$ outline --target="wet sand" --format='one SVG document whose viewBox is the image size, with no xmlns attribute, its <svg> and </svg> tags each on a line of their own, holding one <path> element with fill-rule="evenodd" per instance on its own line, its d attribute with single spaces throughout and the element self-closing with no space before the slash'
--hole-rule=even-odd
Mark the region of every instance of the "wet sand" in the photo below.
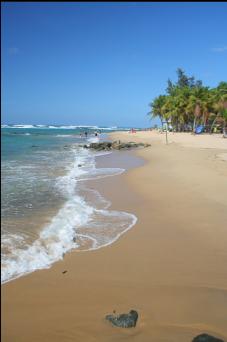
<svg viewBox="0 0 227 342">
<path fill-rule="evenodd" d="M 133 167 L 122 175 L 102 179 L 90 182 L 90 186 L 96 188 L 108 199 L 112 201 L 111 209 L 122 210 L 135 214 L 138 218 L 137 224 L 112 245 L 95 251 L 87 252 L 73 252 L 66 255 L 63 261 L 57 263 L 47 270 L 37 271 L 2 286 L 2 336 L 4 342 L 49 341 L 126 341 L 124 340 L 163 342 L 172 341 L 176 342 L 191 341 L 195 335 L 204 332 L 226 339 L 227 335 L 227 204 L 227 162 L 218 156 L 227 154 L 223 141 L 214 145 L 210 142 L 189 146 L 179 138 L 168 145 L 163 144 L 164 136 L 147 132 L 132 134 L 118 132 L 111 135 L 113 139 L 150 142 L 152 146 L 129 153 L 130 157 L 122 151 L 99 161 L 100 165 L 121 167 L 128 162 Z M 114 310 L 119 313 L 129 311 L 131 308 L 139 311 L 138 327 L 130 329 L 113 328 L 103 317 Z M 132 160 L 134 154 L 142 159 Z"/>
</svg>

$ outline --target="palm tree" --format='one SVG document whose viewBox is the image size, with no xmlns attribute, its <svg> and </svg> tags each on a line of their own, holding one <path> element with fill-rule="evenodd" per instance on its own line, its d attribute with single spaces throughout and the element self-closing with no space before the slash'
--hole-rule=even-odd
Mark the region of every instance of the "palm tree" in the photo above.
<svg viewBox="0 0 227 342">
<path fill-rule="evenodd" d="M 187 112 L 188 112 L 192 115 L 193 119 L 193 127 L 192 131 L 195 132 L 196 124 L 197 121 L 201 115 L 201 106 L 202 108 L 200 89 L 198 92 L 196 88 L 191 95 L 189 97 L 187 107 Z"/>
<path fill-rule="evenodd" d="M 217 88 L 211 89 L 202 85 L 202 81 L 197 80 L 193 77 L 188 77 L 182 69 L 177 69 L 177 82 L 175 83 L 168 79 L 168 85 L 166 91 L 166 95 L 161 95 L 155 98 L 149 106 L 151 107 L 151 111 L 148 113 L 152 118 L 159 117 L 163 126 L 164 121 L 168 123 L 171 121 L 172 126 L 178 131 L 184 130 L 188 125 L 194 131 L 198 123 L 202 124 L 206 126 L 211 123 L 211 127 L 210 132 L 212 132 L 215 123 L 218 119 L 223 121 L 223 128 L 226 128 L 227 94 L 227 82 L 220 82 Z"/>
<path fill-rule="evenodd" d="M 157 97 L 148 105 L 151 107 L 151 111 L 147 114 L 151 116 L 151 119 L 158 117 L 159 117 L 160 121 L 161 119 L 162 127 L 163 129 L 164 115 L 163 106 L 165 105 L 166 99 L 167 96 L 163 95 L 161 95 Z"/>
<path fill-rule="evenodd" d="M 221 112 L 221 116 L 223 119 L 223 134 L 225 138 L 227 127 L 227 108 L 223 108 Z"/>
<path fill-rule="evenodd" d="M 214 104 L 213 107 L 214 107 L 215 117 L 213 121 L 211 126 L 210 133 L 212 133 L 214 125 L 219 118 L 223 118 L 223 128 L 227 127 L 226 126 L 226 119 L 225 115 L 227 107 L 227 82 L 220 82 L 217 88 L 213 89 L 212 90 L 212 96 Z"/>
</svg>

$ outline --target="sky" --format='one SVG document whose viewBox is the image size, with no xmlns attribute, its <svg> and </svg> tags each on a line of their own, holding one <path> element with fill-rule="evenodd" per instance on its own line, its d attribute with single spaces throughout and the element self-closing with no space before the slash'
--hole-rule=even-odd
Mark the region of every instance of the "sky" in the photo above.
<svg viewBox="0 0 227 342">
<path fill-rule="evenodd" d="M 1 53 L 2 69 L 2 124 L 63 124 L 135 127 L 150 127 L 152 123 L 147 115 L 150 109 L 149 104 L 157 96 L 165 92 L 168 78 L 176 81 L 176 68 L 181 67 L 188 74 L 202 80 L 206 86 L 215 87 L 221 81 L 227 81 L 227 3 L 209 2 L 192 3 L 188 2 L 177 3 L 139 2 L 89 2 L 3 2 L 2 7 Z"/>
</svg>

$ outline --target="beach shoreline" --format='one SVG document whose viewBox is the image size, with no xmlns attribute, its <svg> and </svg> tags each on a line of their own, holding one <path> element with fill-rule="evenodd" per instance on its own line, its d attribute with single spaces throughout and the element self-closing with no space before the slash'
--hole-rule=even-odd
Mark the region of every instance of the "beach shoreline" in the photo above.
<svg viewBox="0 0 227 342">
<path fill-rule="evenodd" d="M 7 342 L 15 341 L 113 341 L 133 338 L 137 341 L 190 341 L 199 333 L 206 332 L 223 338 L 227 337 L 226 323 L 227 291 L 226 252 L 227 234 L 226 229 L 227 185 L 225 181 L 227 174 L 225 157 L 227 150 L 227 143 L 224 139 L 214 143 L 210 138 L 204 142 L 204 136 L 193 136 L 186 135 L 186 141 L 181 141 L 178 134 L 170 136 L 169 144 L 165 145 L 165 135 L 147 131 L 133 134 L 118 132 L 109 134 L 112 140 L 151 142 L 151 147 L 129 152 L 132 164 L 127 173 L 88 182 L 111 202 L 111 210 L 121 210 L 134 214 L 138 219 L 137 224 L 111 245 L 95 251 L 78 253 L 74 251 L 65 255 L 64 260 L 56 263 L 50 269 L 38 271 L 16 280 L 2 285 L 3 340 Z M 115 310 L 119 313 L 126 312 L 134 308 L 140 313 L 137 328 L 127 330 L 115 328 L 105 321 L 105 315 Z M 123 163 L 125 151 L 115 153 L 115 163 Z M 113 158 L 109 155 L 109 161 L 103 157 L 97 165 L 107 166 Z M 133 161 L 133 155 L 137 156 L 137 161 Z M 68 273 L 62 274 L 65 269 Z"/>
</svg>

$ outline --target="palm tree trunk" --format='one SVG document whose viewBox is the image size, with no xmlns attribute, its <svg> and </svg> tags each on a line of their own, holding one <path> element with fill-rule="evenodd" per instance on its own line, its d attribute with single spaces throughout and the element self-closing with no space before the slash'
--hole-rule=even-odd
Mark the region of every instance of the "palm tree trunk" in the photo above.
<svg viewBox="0 0 227 342">
<path fill-rule="evenodd" d="M 193 129 L 193 133 L 195 133 L 196 123 L 196 116 L 194 116 Z"/>
<path fill-rule="evenodd" d="M 203 125 L 205 126 L 206 125 L 207 117 L 207 113 L 204 113 L 203 118 Z"/>
<path fill-rule="evenodd" d="M 179 132 L 179 121 L 177 117 L 176 124 L 176 131 Z"/>
<path fill-rule="evenodd" d="M 218 114 L 217 114 L 211 126 L 210 130 L 210 134 L 212 134 L 212 131 L 215 123 L 218 117 Z"/>
<path fill-rule="evenodd" d="M 160 118 L 162 127 L 162 133 L 163 131 L 163 122 L 162 118 Z"/>
</svg>

